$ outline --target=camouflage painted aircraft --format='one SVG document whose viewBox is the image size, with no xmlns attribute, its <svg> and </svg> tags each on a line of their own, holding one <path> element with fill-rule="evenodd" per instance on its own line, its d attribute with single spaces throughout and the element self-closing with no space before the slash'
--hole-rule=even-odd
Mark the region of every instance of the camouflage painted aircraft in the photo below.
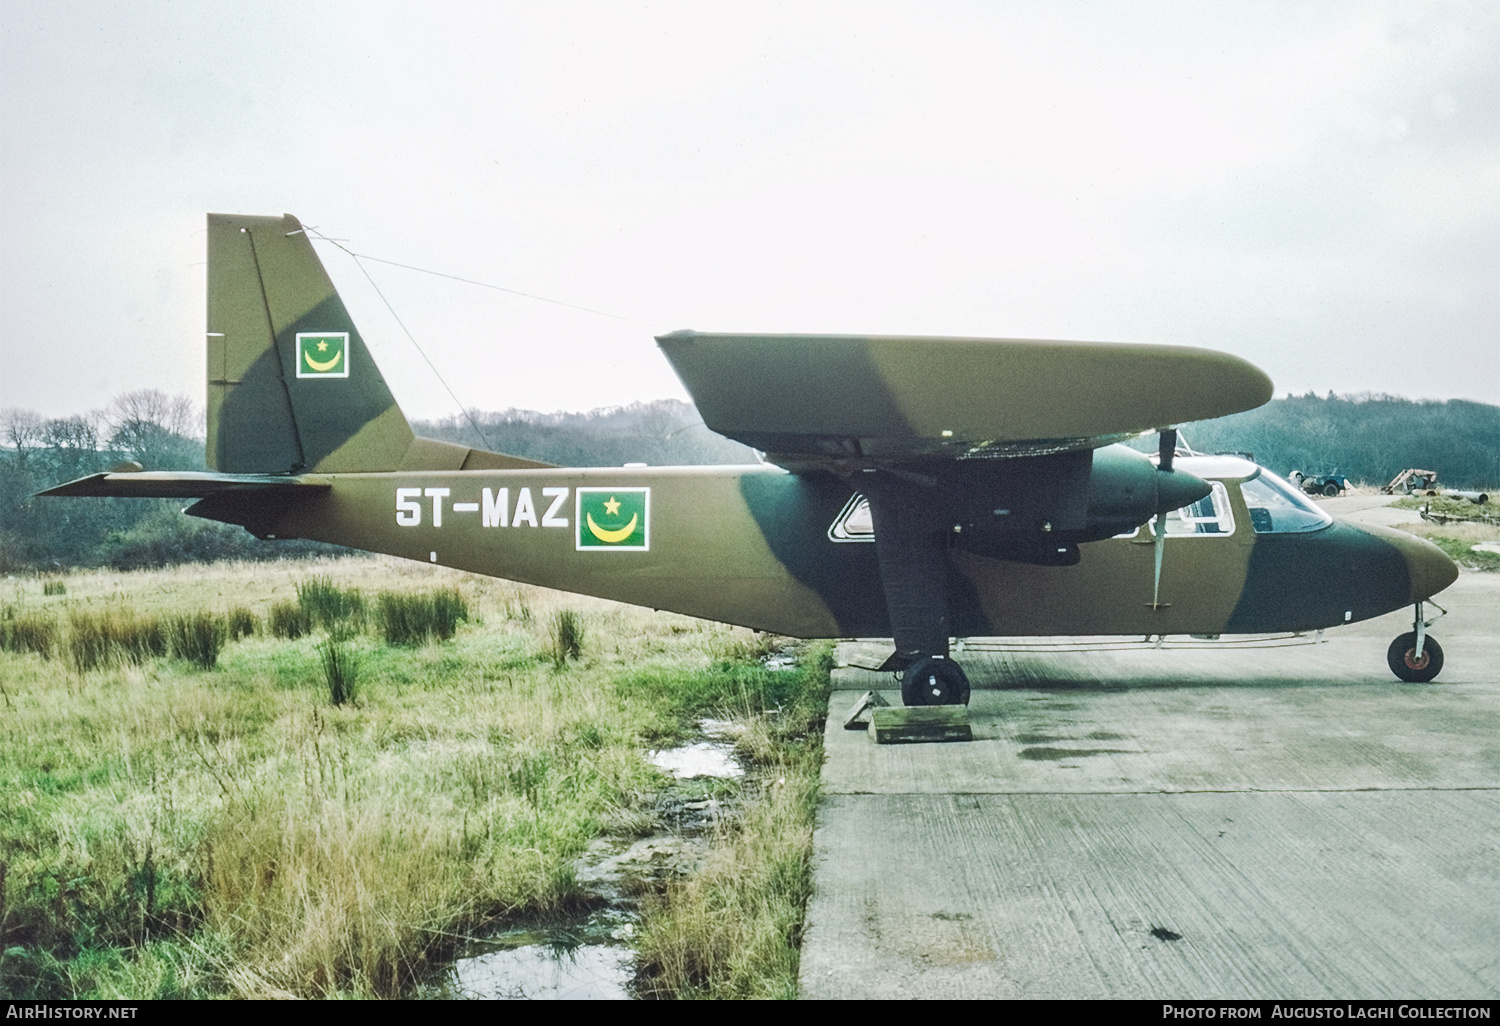
<svg viewBox="0 0 1500 1026">
<path fill-rule="evenodd" d="M 66 483 L 42 495 L 196 497 L 186 513 L 242 526 L 261 538 L 308 538 L 799 637 L 892 637 L 906 704 L 967 703 L 970 683 L 950 652 L 951 638 L 1051 635 L 1210 635 L 1318 630 L 1415 605 L 1414 630 L 1393 641 L 1388 662 L 1402 680 L 1432 680 L 1443 662 L 1421 604 L 1456 579 L 1456 566 L 1435 546 L 1400 532 L 1337 522 L 1271 472 L 1240 458 L 1177 455 L 1174 425 L 1255 408 L 1271 398 L 1271 381 L 1251 364 L 1220 352 L 1164 346 L 949 338 L 733 335 L 675 332 L 657 339 L 711 429 L 765 452 L 765 463 L 750 466 L 566 468 L 415 436 L 296 218 L 209 215 L 207 473 L 109 472 Z M 1117 443 L 1159 430 L 1156 459 Z"/>
</svg>

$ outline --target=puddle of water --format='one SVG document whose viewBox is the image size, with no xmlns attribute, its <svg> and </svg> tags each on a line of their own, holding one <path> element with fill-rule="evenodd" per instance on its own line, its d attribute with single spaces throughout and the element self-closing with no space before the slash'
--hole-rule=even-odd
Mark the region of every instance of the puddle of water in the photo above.
<svg viewBox="0 0 1500 1026">
<path fill-rule="evenodd" d="M 697 777 L 737 778 L 744 776 L 744 770 L 733 758 L 732 747 L 721 742 L 705 741 L 677 748 L 651 752 L 649 758 L 655 766 L 679 779 Z"/>
<path fill-rule="evenodd" d="M 635 972 L 633 950 L 627 945 L 634 928 L 634 915 L 616 908 L 606 908 L 577 922 L 538 929 L 512 930 L 472 944 L 453 964 L 446 989 L 452 996 L 475 999 L 586 1000 L 632 999 L 630 984 Z"/>
<path fill-rule="evenodd" d="M 609 903 L 590 914 L 537 926 L 510 930 L 470 943 L 457 957 L 436 989 L 441 997 L 542 1000 L 631 999 L 636 967 L 630 941 L 638 915 L 632 889 L 688 872 L 701 863 L 707 843 L 703 836 L 721 812 L 721 801 L 711 798 L 686 800 L 672 787 L 657 812 L 672 831 L 622 845 L 601 838 L 576 868 L 578 881 L 596 900 Z M 732 754 L 739 727 L 730 720 L 703 719 L 698 726 L 705 741 L 646 753 L 651 762 L 677 779 L 745 777 L 745 771 Z"/>
<path fill-rule="evenodd" d="M 700 722 L 700 728 L 708 740 L 674 748 L 648 752 L 649 760 L 659 768 L 679 779 L 698 777 L 737 778 L 744 776 L 744 770 L 733 756 L 732 722 L 723 720 L 705 719 Z"/>
<path fill-rule="evenodd" d="M 699 721 L 699 727 L 705 736 L 715 740 L 732 742 L 738 729 L 737 725 L 734 721 L 712 718 L 704 718 Z"/>
</svg>

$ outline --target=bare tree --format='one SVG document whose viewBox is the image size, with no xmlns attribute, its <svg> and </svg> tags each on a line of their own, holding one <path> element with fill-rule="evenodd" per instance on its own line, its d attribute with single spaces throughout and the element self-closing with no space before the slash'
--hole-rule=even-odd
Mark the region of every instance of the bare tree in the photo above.
<svg viewBox="0 0 1500 1026">
<path fill-rule="evenodd" d="M 165 467 L 182 461 L 185 443 L 196 435 L 197 412 L 191 400 L 184 396 L 172 396 L 155 389 L 145 389 L 122 394 L 114 398 L 102 414 L 111 431 L 109 439 L 112 447 L 125 452 L 144 466 Z"/>
<path fill-rule="evenodd" d="M 104 411 L 104 417 L 114 432 L 128 431 L 139 425 L 150 424 L 170 433 L 185 437 L 195 437 L 199 418 L 193 402 L 187 396 L 169 395 L 157 389 L 144 389 L 125 393 L 115 397 Z"/>
<path fill-rule="evenodd" d="M 0 432 L 3 436 L 4 444 L 15 451 L 17 466 L 25 466 L 28 451 L 43 443 L 45 421 L 36 411 L 10 408 L 0 412 Z"/>
<path fill-rule="evenodd" d="M 667 402 L 658 401 L 641 405 L 636 423 L 631 433 L 640 445 L 642 459 L 655 463 L 662 462 L 672 450 L 672 442 L 675 436 L 688 426 L 679 412 Z"/>
<path fill-rule="evenodd" d="M 92 416 L 75 416 L 47 420 L 42 427 L 42 444 L 50 448 L 80 452 L 87 451 L 92 452 L 98 450 L 99 434 Z"/>
</svg>

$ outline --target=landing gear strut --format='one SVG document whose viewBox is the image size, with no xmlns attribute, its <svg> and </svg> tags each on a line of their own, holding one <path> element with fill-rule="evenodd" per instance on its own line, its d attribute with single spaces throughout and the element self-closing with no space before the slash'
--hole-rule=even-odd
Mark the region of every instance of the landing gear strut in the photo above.
<svg viewBox="0 0 1500 1026">
<path fill-rule="evenodd" d="M 907 706 L 965 705 L 969 702 L 970 685 L 962 669 L 948 657 L 950 634 L 947 595 L 949 573 L 948 536 L 932 495 L 936 482 L 926 482 L 913 475 L 881 472 L 861 475 L 861 485 L 869 501 L 875 535 L 876 552 L 897 655 L 905 669 L 901 679 L 903 703 Z"/>
<path fill-rule="evenodd" d="M 1419 602 L 1415 604 L 1414 630 L 1400 636 L 1393 641 L 1387 652 L 1388 664 L 1395 675 L 1403 681 L 1414 683 L 1424 683 L 1432 681 L 1442 669 L 1444 659 L 1442 650 L 1436 641 L 1425 633 L 1431 622 L 1423 619 L 1423 604 Z"/>
<path fill-rule="evenodd" d="M 902 679 L 902 699 L 905 706 L 968 705 L 970 698 L 970 685 L 965 673 L 957 663 L 942 656 L 923 656 L 905 670 Z"/>
</svg>

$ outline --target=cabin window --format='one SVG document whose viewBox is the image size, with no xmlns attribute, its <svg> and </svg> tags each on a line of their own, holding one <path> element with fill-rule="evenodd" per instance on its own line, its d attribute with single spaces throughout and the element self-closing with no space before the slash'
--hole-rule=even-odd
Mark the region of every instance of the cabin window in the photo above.
<svg viewBox="0 0 1500 1026">
<path fill-rule="evenodd" d="M 1283 533 L 1300 533 L 1318 530 L 1332 523 L 1332 518 L 1289 484 L 1268 471 L 1262 470 L 1260 474 L 1242 483 L 1241 490 L 1247 506 L 1253 531 L 1258 534 Z"/>
<path fill-rule="evenodd" d="M 1188 536 L 1226 537 L 1234 532 L 1234 516 L 1225 485 L 1213 480 L 1211 493 L 1199 501 L 1177 510 L 1170 511 L 1166 516 L 1166 532 L 1169 537 Z M 1141 529 L 1137 528 L 1129 532 L 1114 537 L 1131 538 L 1140 535 Z M 1154 516 L 1147 524 L 1147 536 L 1154 534 Z"/>
<path fill-rule="evenodd" d="M 1221 482 L 1213 481 L 1211 494 L 1197 502 L 1177 510 L 1170 511 L 1166 516 L 1167 535 L 1227 535 L 1233 533 L 1234 525 L 1232 510 L 1225 487 Z"/>
</svg>

